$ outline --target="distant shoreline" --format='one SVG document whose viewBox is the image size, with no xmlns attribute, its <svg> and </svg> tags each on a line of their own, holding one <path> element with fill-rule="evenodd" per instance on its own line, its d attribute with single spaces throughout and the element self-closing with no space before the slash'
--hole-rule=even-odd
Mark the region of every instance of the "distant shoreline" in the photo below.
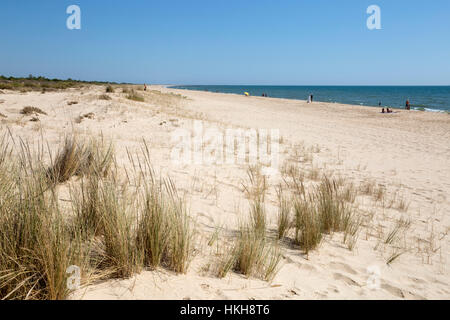
<svg viewBox="0 0 450 320">
<path fill-rule="evenodd" d="M 403 90 L 415 90 L 419 91 L 419 95 L 418 103 L 411 102 L 411 111 L 416 111 L 442 113 L 450 113 L 450 86 L 259 86 L 251 85 L 247 86 L 229 85 L 167 85 L 163 87 L 174 89 L 180 89 L 194 91 L 204 91 L 213 93 L 234 94 L 240 95 L 245 92 L 249 92 L 251 96 L 261 97 L 263 93 L 267 93 L 269 98 L 279 98 L 293 100 L 306 101 L 308 94 L 306 92 L 312 91 L 314 96 L 314 102 L 331 103 L 376 108 L 391 108 L 404 111 L 404 107 L 395 102 L 399 100 L 398 96 L 396 97 L 385 98 L 388 102 L 382 103 L 380 107 L 376 101 L 375 94 L 391 96 L 390 91 L 395 91 L 400 88 Z M 449 105 L 435 107 L 423 101 L 430 100 L 429 95 L 433 96 L 434 94 L 439 95 L 442 101 L 449 101 Z M 432 92 L 428 95 L 421 92 L 426 90 L 437 91 L 437 93 Z M 354 91 L 363 91 L 357 93 Z M 448 100 L 446 99 L 448 94 Z"/>
</svg>

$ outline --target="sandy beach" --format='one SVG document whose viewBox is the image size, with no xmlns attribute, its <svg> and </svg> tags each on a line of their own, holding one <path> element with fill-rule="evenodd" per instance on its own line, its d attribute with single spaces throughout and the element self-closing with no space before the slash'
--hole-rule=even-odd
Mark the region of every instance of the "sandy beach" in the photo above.
<svg viewBox="0 0 450 320">
<path fill-rule="evenodd" d="M 118 164 L 124 166 L 129 162 L 127 152 L 138 152 L 146 140 L 155 172 L 162 176 L 170 176 L 187 205 L 189 215 L 195 225 L 195 252 L 187 273 L 179 275 L 163 269 L 142 272 L 128 279 L 107 280 L 85 286 L 73 293 L 71 299 L 365 299 L 448 299 L 450 295 L 450 240 L 448 236 L 450 224 L 450 114 L 397 110 L 392 114 L 381 114 L 378 108 L 316 102 L 309 104 L 303 101 L 173 89 L 153 84 L 145 91 L 136 89 L 144 98 L 144 102 L 128 100 L 120 88 L 109 94 L 111 100 L 98 99 L 105 91 L 105 86 L 93 86 L 48 93 L 34 92 L 22 93 L 5 90 L 0 95 L 1 131 L 9 130 L 12 137 L 37 145 L 39 141 L 45 141 L 53 151 L 63 142 L 64 135 L 72 132 L 81 137 L 103 137 L 114 144 Z M 204 129 L 211 128 L 223 133 L 228 129 L 257 130 L 280 130 L 280 173 L 268 174 L 265 202 L 269 230 L 276 230 L 278 210 L 277 186 L 283 185 L 287 166 L 297 166 L 305 175 L 306 185 L 314 184 L 315 175 L 339 178 L 361 191 L 367 185 L 383 189 L 383 195 L 375 200 L 374 194 L 359 192 L 353 205 L 366 219 L 358 234 L 356 244 L 350 250 L 343 242 L 341 232 L 326 236 L 318 248 L 307 255 L 288 243 L 281 243 L 282 257 L 277 274 L 270 282 L 232 272 L 222 279 L 213 274 L 214 261 L 221 247 L 238 228 L 238 222 L 248 214 L 249 203 L 242 186 L 247 178 L 248 164 L 175 164 L 171 155 L 174 146 L 173 135 L 178 130 L 193 131 L 194 121 L 200 121 Z M 410 225 L 392 241 L 385 241 L 390 232 L 401 219 L 410 221 Z M 28 105 L 42 109 L 48 115 L 23 115 L 19 112 Z"/>
</svg>

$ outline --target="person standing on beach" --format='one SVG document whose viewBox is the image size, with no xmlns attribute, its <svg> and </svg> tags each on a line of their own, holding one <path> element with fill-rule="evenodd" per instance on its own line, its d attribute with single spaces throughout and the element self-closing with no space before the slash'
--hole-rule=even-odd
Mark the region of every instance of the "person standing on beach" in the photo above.
<svg viewBox="0 0 450 320">
<path fill-rule="evenodd" d="M 406 110 L 410 110 L 410 104 L 409 99 L 407 99 L 405 108 Z"/>
<path fill-rule="evenodd" d="M 311 103 L 311 95 L 309 95 L 308 98 L 307 102 L 308 104 Z"/>
<path fill-rule="evenodd" d="M 311 94 L 310 98 L 311 96 L 311 103 L 313 103 L 313 97 L 315 97 Z"/>
</svg>

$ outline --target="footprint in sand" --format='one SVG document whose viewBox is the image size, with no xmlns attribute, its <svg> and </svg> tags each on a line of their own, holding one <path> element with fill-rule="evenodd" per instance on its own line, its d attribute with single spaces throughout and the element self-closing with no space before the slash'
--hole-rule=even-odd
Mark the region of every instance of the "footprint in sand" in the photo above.
<svg viewBox="0 0 450 320">
<path fill-rule="evenodd" d="M 300 264 L 299 268 L 302 269 L 312 272 L 318 272 L 318 270 L 315 266 L 303 263 L 304 264 Z"/>
<path fill-rule="evenodd" d="M 341 262 L 336 262 L 334 261 L 330 263 L 330 266 L 334 269 L 344 272 L 349 273 L 355 275 L 357 275 L 357 270 L 356 272 L 353 268 L 346 264 Z"/>
<path fill-rule="evenodd" d="M 341 280 L 347 284 L 349 285 L 361 287 L 361 285 L 357 282 L 349 277 L 344 275 L 340 273 L 335 273 L 333 276 L 335 280 Z"/>
<path fill-rule="evenodd" d="M 400 289 L 389 284 L 385 283 L 381 285 L 381 288 L 387 291 L 393 295 L 399 298 L 405 299 L 405 295 L 404 292 Z"/>
<path fill-rule="evenodd" d="M 328 290 L 329 290 L 334 293 L 340 293 L 340 291 L 338 287 L 334 286 L 330 286 L 329 288 L 328 286 Z"/>
</svg>

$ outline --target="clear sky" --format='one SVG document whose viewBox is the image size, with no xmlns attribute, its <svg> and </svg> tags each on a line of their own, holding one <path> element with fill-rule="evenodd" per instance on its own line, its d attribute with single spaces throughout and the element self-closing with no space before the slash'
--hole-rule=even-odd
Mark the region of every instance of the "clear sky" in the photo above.
<svg viewBox="0 0 450 320">
<path fill-rule="evenodd" d="M 332 85 L 450 85 L 450 1 L 445 0 L 240 0 L 40 0 L 0 0 L 0 74 L 17 76 L 40 75 L 49 77 L 143 83 L 199 84 Z M 73 3 L 81 7 L 81 30 L 68 30 L 66 8 Z M 366 21 L 369 16 L 366 12 L 368 5 L 377 4 L 381 9 L 381 30 L 367 30 Z"/>
</svg>

